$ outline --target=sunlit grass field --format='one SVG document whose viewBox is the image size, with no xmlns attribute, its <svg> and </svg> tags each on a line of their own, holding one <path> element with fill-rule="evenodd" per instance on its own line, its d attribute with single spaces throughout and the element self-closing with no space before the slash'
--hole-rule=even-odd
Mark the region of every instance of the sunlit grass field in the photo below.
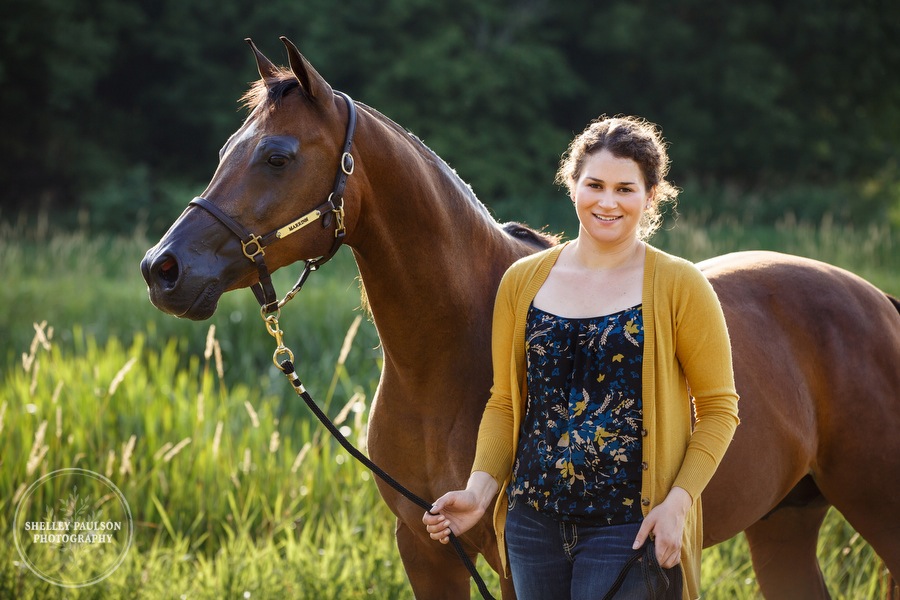
<svg viewBox="0 0 900 600">
<path fill-rule="evenodd" d="M 226 294 L 214 319 L 200 324 L 165 316 L 149 304 L 137 264 L 151 242 L 140 230 L 128 238 L 94 237 L 83 231 L 49 233 L 47 229 L 4 225 L 0 227 L 0 309 L 0 577 L 0 598 L 412 598 L 393 539 L 393 517 L 379 498 L 372 476 L 327 437 L 270 361 L 274 347 L 249 291 Z M 135 522 L 135 541 L 123 564 L 102 583 L 77 589 L 63 589 L 37 578 L 22 563 L 11 540 L 13 516 L 24 489 L 44 473 L 76 466 L 109 476 L 127 497 Z M 356 271 L 349 252 L 343 250 L 334 262 L 313 276 L 301 295 L 283 310 L 281 321 L 305 385 L 354 442 L 364 447 L 368 409 L 381 367 L 376 331 L 361 311 Z M 890 228 L 850 229 L 828 221 L 812 225 L 786 221 L 777 227 L 752 229 L 728 223 L 701 226 L 682 220 L 658 234 L 653 243 L 665 250 L 697 260 L 736 250 L 765 248 L 815 257 L 859 273 L 889 293 L 900 294 L 900 260 Z M 864 599 L 885 596 L 883 564 L 835 511 L 830 512 L 820 537 L 819 556 L 833 598 Z M 758 593 L 745 540 L 741 536 L 704 552 L 703 587 L 706 598 L 757 598 Z M 481 564 L 481 571 L 498 596 L 497 577 Z M 277 289 L 288 288 L 292 273 L 277 273 Z"/>
</svg>

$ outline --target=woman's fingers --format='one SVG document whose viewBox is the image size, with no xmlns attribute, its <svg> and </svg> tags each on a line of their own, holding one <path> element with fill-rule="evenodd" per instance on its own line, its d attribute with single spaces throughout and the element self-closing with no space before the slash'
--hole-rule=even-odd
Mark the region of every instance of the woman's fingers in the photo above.
<svg viewBox="0 0 900 600">
<path fill-rule="evenodd" d="M 432 539 L 445 543 L 449 542 L 449 537 L 451 533 L 451 530 L 448 522 L 444 522 L 438 525 L 428 527 L 429 535 Z"/>
<path fill-rule="evenodd" d="M 426 526 L 426 530 L 430 533 L 437 533 L 442 532 L 450 529 L 450 523 L 446 519 L 439 522 L 431 524 Z"/>
<path fill-rule="evenodd" d="M 671 568 L 680 563 L 680 559 L 681 549 L 680 544 L 665 545 L 660 543 L 657 539 L 656 548 L 657 560 L 660 565 L 665 568 Z"/>
<path fill-rule="evenodd" d="M 458 536 L 464 534 L 482 518 L 485 510 L 483 505 L 479 502 L 476 494 L 468 490 L 460 490 L 449 492 L 434 502 L 432 508 L 423 515 L 423 521 L 426 526 L 426 530 L 431 538 L 445 543 L 449 542 L 451 533 Z M 492 478 L 489 482 L 494 483 Z"/>
<path fill-rule="evenodd" d="M 451 532 L 450 523 L 445 517 L 439 514 L 433 514 L 428 512 L 423 516 L 423 521 L 426 525 L 426 529 L 431 539 L 445 543 L 449 543 L 449 536 Z"/>
</svg>

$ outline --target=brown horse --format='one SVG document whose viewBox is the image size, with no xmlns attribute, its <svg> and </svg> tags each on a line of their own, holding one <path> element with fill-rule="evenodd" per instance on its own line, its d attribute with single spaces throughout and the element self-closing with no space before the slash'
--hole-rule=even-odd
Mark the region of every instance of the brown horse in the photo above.
<svg viewBox="0 0 900 600">
<path fill-rule="evenodd" d="M 202 198 L 189 207 L 141 261 L 151 300 L 162 311 L 194 319 L 209 318 L 223 292 L 252 285 L 265 274 L 244 256 L 237 235 L 273 231 L 305 214 L 316 220 L 327 197 L 323 224 L 283 238 L 266 236 L 265 261 L 269 270 L 332 253 L 338 238 L 353 251 L 384 352 L 384 368 L 370 414 L 368 452 L 373 460 L 419 496 L 431 499 L 464 484 L 472 461 L 477 428 L 491 383 L 490 334 L 493 299 L 501 274 L 515 259 L 556 242 L 517 225 L 499 226 L 456 173 L 421 142 L 375 110 L 340 97 L 285 38 L 291 70 L 278 69 L 253 46 L 262 79 L 246 95 L 252 113 L 221 150 L 219 167 Z M 720 296 L 733 340 L 742 423 L 720 468 L 704 495 L 704 541 L 708 546 L 746 531 L 761 589 L 770 598 L 827 598 L 815 551 L 818 530 L 829 504 L 838 508 L 895 572 L 900 571 L 900 435 L 900 314 L 885 294 L 850 273 L 813 261 L 772 253 L 737 253 L 702 264 Z M 469 598 L 469 575 L 451 549 L 429 539 L 421 523 L 422 510 L 379 481 L 380 494 L 397 517 L 397 544 L 413 589 L 418 598 Z M 500 568 L 497 544 L 488 518 L 461 539 L 471 557 L 481 554 L 496 571 Z M 359 113 L 351 149 L 355 170 L 341 156 L 351 113 Z M 339 164 L 349 173 L 342 198 L 328 197 Z M 511 582 L 501 578 L 503 598 L 514 598 Z M 219 212 L 239 225 L 225 227 Z"/>
</svg>

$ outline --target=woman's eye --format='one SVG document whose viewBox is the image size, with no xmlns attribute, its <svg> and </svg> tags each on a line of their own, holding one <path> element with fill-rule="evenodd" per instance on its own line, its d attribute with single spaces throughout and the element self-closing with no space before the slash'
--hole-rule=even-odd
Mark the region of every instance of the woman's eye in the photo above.
<svg viewBox="0 0 900 600">
<path fill-rule="evenodd" d="M 285 166 L 288 161 L 288 159 L 285 155 L 275 154 L 270 156 L 267 161 L 269 165 L 278 168 Z"/>
</svg>

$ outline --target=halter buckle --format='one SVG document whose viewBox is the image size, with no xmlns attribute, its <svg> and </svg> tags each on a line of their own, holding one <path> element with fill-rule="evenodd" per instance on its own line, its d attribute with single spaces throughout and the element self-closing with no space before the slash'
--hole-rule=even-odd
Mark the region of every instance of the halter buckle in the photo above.
<svg viewBox="0 0 900 600">
<path fill-rule="evenodd" d="M 255 256 L 265 256 L 264 247 L 261 242 L 261 236 L 250 233 L 250 237 L 247 241 L 241 240 L 243 254 L 251 261 L 255 261 Z"/>
<path fill-rule="evenodd" d="M 349 152 L 344 152 L 341 159 L 341 169 L 343 173 L 349 176 L 354 172 L 355 162 L 351 153 Z"/>
</svg>

